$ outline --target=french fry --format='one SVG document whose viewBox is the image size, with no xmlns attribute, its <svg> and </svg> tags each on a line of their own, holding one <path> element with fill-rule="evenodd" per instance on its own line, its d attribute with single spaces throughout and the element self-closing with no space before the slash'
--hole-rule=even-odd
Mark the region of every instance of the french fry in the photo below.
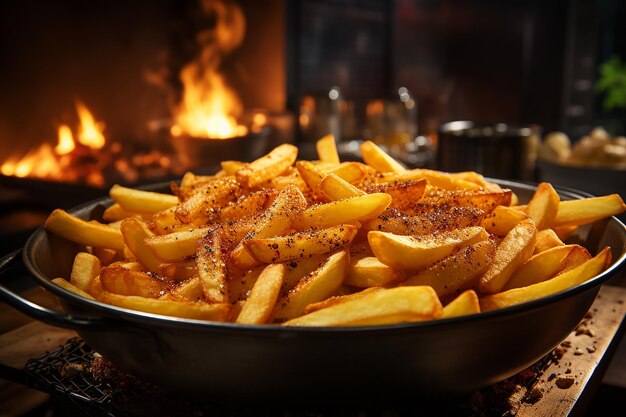
<svg viewBox="0 0 626 417">
<path fill-rule="evenodd" d="M 445 306 L 441 315 L 440 318 L 448 318 L 461 316 L 480 313 L 480 306 L 479 299 L 475 291 L 471 289 L 469 289 L 460 294 L 459 296 Z"/>
<path fill-rule="evenodd" d="M 261 239 L 255 238 L 243 241 L 246 250 L 257 260 L 264 263 L 270 263 L 285 262 L 290 260 L 328 253 L 349 246 L 356 235 L 357 227 L 350 225 L 338 225 L 323 229 L 301 232 L 278 237 Z"/>
<path fill-rule="evenodd" d="M 69 282 L 63 278 L 55 278 L 50 281 L 63 288 L 80 296 L 88 299 L 95 300 L 90 294 L 79 288 L 70 282 Z"/>
<path fill-rule="evenodd" d="M 377 287 L 384 286 L 396 283 L 400 281 L 405 277 L 405 273 L 400 270 L 396 270 L 384 264 L 374 256 L 367 256 L 356 259 L 352 258 L 345 281 L 344 279 L 345 284 L 360 288 Z"/>
<path fill-rule="evenodd" d="M 146 272 L 135 271 L 119 266 L 110 266 L 102 269 L 100 276 L 100 282 L 103 290 L 116 294 L 140 296 L 150 298 L 159 298 L 168 288 L 168 283 L 149 276 Z"/>
<path fill-rule="evenodd" d="M 382 287 L 370 287 L 355 293 L 350 293 L 342 295 L 332 296 L 322 301 L 310 304 L 304 309 L 304 314 L 308 314 L 313 312 L 319 310 L 342 303 L 347 301 L 356 299 L 373 292 L 379 291 L 383 289 Z"/>
<path fill-rule="evenodd" d="M 179 262 L 192 256 L 196 253 L 198 246 L 198 240 L 203 237 L 209 232 L 210 228 L 197 228 L 192 230 L 184 230 L 179 232 L 175 232 L 165 235 L 148 237 L 144 239 L 144 244 L 152 253 L 157 258 L 157 262 Z"/>
<path fill-rule="evenodd" d="M 552 229 L 543 229 L 545 230 L 538 231 L 537 234 L 535 247 L 534 254 L 536 254 L 557 246 L 563 246 L 565 245 L 557 235 Z"/>
<path fill-rule="evenodd" d="M 316 168 L 324 175 L 328 175 L 333 174 L 339 177 L 348 182 L 353 184 L 362 180 L 366 177 L 366 169 L 364 165 L 358 162 L 344 162 L 338 165 L 332 165 L 327 168 L 321 166 Z"/>
<path fill-rule="evenodd" d="M 360 150 L 365 163 L 375 169 L 381 172 L 402 172 L 406 171 L 406 168 L 394 159 L 374 143 L 371 141 L 367 140 L 360 145 Z"/>
<path fill-rule="evenodd" d="M 557 236 L 561 241 L 564 241 L 568 239 L 577 231 L 579 226 L 574 224 L 570 224 L 572 225 L 553 226 L 553 230 Z"/>
<path fill-rule="evenodd" d="M 390 195 L 392 198 L 391 207 L 395 208 L 399 210 L 404 210 L 413 207 L 423 194 L 427 183 L 425 179 L 419 180 L 411 180 L 403 182 L 394 182 L 374 184 L 371 185 L 366 188 L 367 193 L 384 193 Z"/>
<path fill-rule="evenodd" d="M 564 273 L 576 268 L 592 258 L 592 257 L 588 250 L 582 246 L 576 245 L 569 253 L 562 263 L 562 268 L 558 273 Z"/>
<path fill-rule="evenodd" d="M 232 178 L 228 177 L 219 178 L 206 184 L 198 189 L 198 192 L 182 203 L 177 206 L 175 212 L 176 216 L 181 222 L 186 223 L 205 224 L 213 221 L 217 218 L 219 210 L 238 198 L 242 190 L 241 185 Z"/>
<path fill-rule="evenodd" d="M 336 175 L 331 173 L 323 178 L 320 183 L 319 188 L 324 195 L 331 201 L 335 201 L 358 196 L 365 195 L 366 192 L 358 188 Z"/>
<path fill-rule="evenodd" d="M 593 277 L 601 273 L 610 264 L 611 258 L 611 253 L 609 248 L 605 248 L 597 255 L 576 268 L 545 281 L 521 288 L 517 288 L 480 298 L 481 311 L 487 311 L 502 308 L 538 299 L 554 294 L 583 283 Z"/>
<path fill-rule="evenodd" d="M 440 260 L 429 267 L 421 271 L 400 284 L 404 286 L 419 286 L 426 285 L 432 287 L 439 297 L 443 297 L 467 288 L 474 287 L 478 278 L 489 266 L 495 255 L 496 245 L 492 240 L 487 239 L 466 247 L 461 248 L 455 253 Z"/>
<path fill-rule="evenodd" d="M 230 203 L 219 212 L 219 221 L 222 222 L 239 221 L 244 218 L 252 217 L 258 215 L 269 206 L 269 205 L 276 197 L 278 193 L 273 190 L 264 189 L 241 197 L 238 200 Z"/>
<path fill-rule="evenodd" d="M 498 247 L 495 254 L 493 262 L 480 279 L 479 288 L 482 293 L 493 293 L 501 291 L 517 268 L 532 256 L 536 239 L 537 229 L 532 219 L 526 219 L 517 224 L 504 238 Z"/>
<path fill-rule="evenodd" d="M 497 187 L 499 188 L 498 184 L 491 183 L 485 180 L 484 176 L 474 171 L 462 171 L 464 172 L 448 173 L 451 177 L 474 183 L 478 185 L 483 188 Z"/>
<path fill-rule="evenodd" d="M 304 230 L 312 228 L 324 228 L 337 225 L 365 221 L 375 218 L 387 208 L 391 202 L 391 198 L 388 194 L 377 193 L 375 194 L 369 194 L 312 206 L 297 215 L 292 224 L 295 230 Z"/>
<path fill-rule="evenodd" d="M 387 209 L 377 218 L 365 223 L 363 229 L 386 232 L 402 235 L 423 235 L 480 225 L 484 212 L 481 210 L 470 207 L 452 207 L 447 210 L 431 210 L 420 213 L 416 215 L 408 216 L 403 212 L 393 209 Z"/>
<path fill-rule="evenodd" d="M 437 191 L 423 194 L 424 195 L 417 205 L 416 209 L 420 210 L 420 205 L 429 206 L 440 206 L 445 205 L 453 207 L 473 207 L 481 210 L 486 213 L 490 213 L 498 206 L 509 206 L 511 201 L 512 191 L 508 189 L 496 190 L 473 190 L 448 191 Z"/>
<path fill-rule="evenodd" d="M 286 270 L 283 282 L 283 287 L 281 291 L 281 295 L 285 294 L 297 285 L 298 282 L 303 279 L 307 279 L 328 260 L 328 254 L 307 257 L 295 260 L 288 261 L 284 263 Z"/>
<path fill-rule="evenodd" d="M 257 223 L 243 239 L 248 240 L 255 238 L 261 239 L 274 236 L 278 236 L 284 232 L 291 226 L 293 219 L 300 211 L 306 207 L 306 200 L 300 191 L 293 185 L 282 190 L 268 209 L 257 219 Z M 258 261 L 251 256 L 245 248 L 242 241 L 232 252 L 230 256 L 233 263 L 242 269 L 250 269 L 258 264 Z"/>
<path fill-rule="evenodd" d="M 282 144 L 275 148 L 268 154 L 246 165 L 237 171 L 235 175 L 239 183 L 249 187 L 254 187 L 280 174 L 289 168 L 296 160 L 298 152 L 298 148 L 289 144 Z"/>
<path fill-rule="evenodd" d="M 97 257 L 100 261 L 102 265 L 108 265 L 113 262 L 120 259 L 120 253 L 116 250 L 98 247 L 92 247 L 92 254 Z"/>
<path fill-rule="evenodd" d="M 558 194 L 554 189 L 550 183 L 543 182 L 538 185 L 534 194 L 526 208 L 526 213 L 535 223 L 537 230 L 542 230 L 550 227 L 553 223 L 559 209 L 560 198 Z"/>
<path fill-rule="evenodd" d="M 124 187 L 117 184 L 112 186 L 109 192 L 112 199 L 121 206 L 124 210 L 132 212 L 155 213 L 176 206 L 179 202 L 178 197 L 173 195 L 142 190 Z"/>
<path fill-rule="evenodd" d="M 492 212 L 483 219 L 482 225 L 488 232 L 497 236 L 505 236 L 520 222 L 529 217 L 524 213 L 507 206 L 496 206 Z"/>
<path fill-rule="evenodd" d="M 563 262 L 576 245 L 568 245 L 564 246 L 557 246 L 534 255 L 518 267 L 506 284 L 503 288 L 503 291 L 515 288 L 523 287 L 547 280 L 556 275 L 562 268 Z"/>
<path fill-rule="evenodd" d="M 226 175 L 235 175 L 239 170 L 243 169 L 247 164 L 244 162 L 231 160 L 227 160 L 225 161 L 221 161 L 220 164 L 222 169 Z"/>
<path fill-rule="evenodd" d="M 228 270 L 226 263 L 228 254 L 223 249 L 224 242 L 223 231 L 220 229 L 215 229 L 200 240 L 200 243 L 196 261 L 197 263 L 198 273 L 205 297 L 211 303 L 226 303 L 229 301 Z"/>
<path fill-rule="evenodd" d="M 285 272 L 285 266 L 280 264 L 273 264 L 268 266 L 262 271 L 251 290 L 250 294 L 245 302 L 241 311 L 236 320 L 237 323 L 246 324 L 259 324 L 267 322 L 276 303 L 282 285 Z"/>
<path fill-rule="evenodd" d="M 108 207 L 107 207 L 103 213 L 103 220 L 107 222 L 112 222 L 124 219 L 130 217 L 136 217 L 149 218 L 151 213 L 138 212 L 134 212 L 128 211 L 122 208 L 118 203 L 115 203 Z"/>
<path fill-rule="evenodd" d="M 327 134 L 316 142 L 316 150 L 319 158 L 321 162 L 326 162 L 335 164 L 339 164 L 340 162 L 339 156 L 337 150 L 334 136 L 331 134 Z"/>
<path fill-rule="evenodd" d="M 181 181 L 181 185 L 179 186 L 175 183 L 170 184 L 173 194 L 177 195 L 180 201 L 183 202 L 192 196 L 197 192 L 199 188 L 219 177 L 218 175 L 210 176 L 195 175 L 195 174 L 191 172 L 186 172 Z"/>
<path fill-rule="evenodd" d="M 101 272 L 102 265 L 99 259 L 95 256 L 86 252 L 79 252 L 74 258 L 69 282 L 78 288 L 83 291 L 88 291 L 89 288 L 92 282 Z"/>
<path fill-rule="evenodd" d="M 419 287 L 400 287 L 371 292 L 363 296 L 328 307 L 285 322 L 283 326 L 341 326 L 380 325 L 393 323 L 412 322 L 430 320 L 440 317 L 442 313 L 442 305 L 431 287 L 424 286 Z"/>
<path fill-rule="evenodd" d="M 87 246 L 100 247 L 118 250 L 124 250 L 124 240 L 122 234 L 119 230 L 103 224 L 88 222 L 69 214 L 61 209 L 55 209 L 48 217 L 45 223 L 45 229 L 68 240 Z"/>
<path fill-rule="evenodd" d="M 204 300 L 203 286 L 198 277 L 194 277 L 182 283 L 171 291 L 160 297 L 160 299 L 165 300 L 189 302 L 195 302 Z"/>
<path fill-rule="evenodd" d="M 136 218 L 129 218 L 122 221 L 121 230 L 127 248 L 132 252 L 136 259 L 148 268 L 151 272 L 160 272 L 161 259 L 157 258 L 150 248 L 146 245 L 146 241 L 154 237 L 154 235 L 143 222 Z"/>
<path fill-rule="evenodd" d="M 553 223 L 553 228 L 563 226 L 580 225 L 592 223 L 600 219 L 620 214 L 626 210 L 626 206 L 621 198 L 617 193 L 605 196 L 563 201 L 559 205 L 558 211 Z"/>
<path fill-rule="evenodd" d="M 407 171 L 399 171 L 399 173 L 393 174 L 384 174 L 374 179 L 378 182 L 404 182 L 411 181 L 426 180 L 428 184 L 439 189 L 448 191 L 467 190 L 482 190 L 481 186 L 473 182 L 462 179 L 443 172 L 418 168 Z"/>
<path fill-rule="evenodd" d="M 154 233 L 158 235 L 162 235 L 176 231 L 183 227 L 189 227 L 184 225 L 178 218 L 175 213 L 176 207 L 172 207 L 172 208 L 156 213 L 152 216 L 152 219 L 148 223 L 149 227 Z"/>
<path fill-rule="evenodd" d="M 136 296 L 127 296 L 111 293 L 104 291 L 98 298 L 99 301 L 130 310 L 140 311 L 153 314 L 178 317 L 190 319 L 223 322 L 228 319 L 230 311 L 230 304 L 217 304 L 195 303 L 167 300 L 147 298 Z"/>
<path fill-rule="evenodd" d="M 425 268 L 453 253 L 459 247 L 471 245 L 488 238 L 488 234 L 483 227 L 469 227 L 464 229 L 448 231 L 431 236 L 420 237 L 396 235 L 387 232 L 369 231 L 368 236 L 369 244 L 376 257 L 383 263 L 395 269 L 410 271 L 417 271 Z"/>
<path fill-rule="evenodd" d="M 250 292 L 256 281 L 266 266 L 266 264 L 253 269 L 245 271 L 234 271 L 229 278 L 229 296 L 231 304 L 241 301 L 245 301 L 249 295 Z"/>
<path fill-rule="evenodd" d="M 346 275 L 349 262 L 349 256 L 348 251 L 344 250 L 331 255 L 326 262 L 305 280 L 300 280 L 296 286 L 278 300 L 272 314 L 273 319 L 282 321 L 294 318 L 303 314 L 304 310 L 307 305 L 323 300 L 332 295 L 341 285 Z"/>
<path fill-rule="evenodd" d="M 195 261 L 189 260 L 190 261 L 168 263 L 164 263 L 160 265 L 160 275 L 167 279 L 178 282 L 185 281 L 197 276 L 197 266 Z"/>
</svg>

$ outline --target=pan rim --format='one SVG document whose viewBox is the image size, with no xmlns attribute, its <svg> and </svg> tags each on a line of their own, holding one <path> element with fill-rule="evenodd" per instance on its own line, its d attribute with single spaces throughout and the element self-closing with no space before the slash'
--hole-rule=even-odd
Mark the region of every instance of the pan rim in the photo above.
<svg viewBox="0 0 626 417">
<path fill-rule="evenodd" d="M 626 264 L 626 250 L 602 273 L 575 287 L 538 299 L 495 310 L 463 316 L 417 322 L 369 326 L 324 327 L 320 326 L 309 327 L 283 326 L 275 324 L 248 325 L 226 322 L 215 322 L 167 316 L 123 308 L 81 297 L 55 284 L 38 268 L 34 253 L 35 244 L 47 234 L 42 225 L 31 234 L 23 248 L 22 257 L 24 264 L 29 272 L 40 285 L 62 299 L 66 300 L 88 311 L 101 312 L 106 318 L 114 317 L 119 320 L 140 324 L 150 324 L 163 327 L 201 331 L 239 332 L 244 331 L 248 334 L 254 333 L 269 336 L 285 336 L 311 333 L 321 335 L 367 335 L 382 332 L 386 333 L 424 330 L 432 328 L 461 325 L 472 322 L 502 318 L 506 316 L 513 316 L 544 307 L 581 293 L 595 289 L 599 290 L 600 286 Z M 508 188 L 520 188 L 533 191 L 539 183 L 486 178 Z M 111 198 L 106 196 L 85 202 L 68 210 L 68 212 L 73 213 L 88 207 L 111 204 Z M 592 196 L 582 191 L 566 187 L 553 186 L 560 195 L 572 199 Z M 170 182 L 161 182 L 138 187 L 144 189 L 153 189 L 166 186 Z M 610 220 L 620 226 L 626 237 L 626 226 L 613 215 Z M 93 318 L 101 318 L 94 314 Z"/>
</svg>

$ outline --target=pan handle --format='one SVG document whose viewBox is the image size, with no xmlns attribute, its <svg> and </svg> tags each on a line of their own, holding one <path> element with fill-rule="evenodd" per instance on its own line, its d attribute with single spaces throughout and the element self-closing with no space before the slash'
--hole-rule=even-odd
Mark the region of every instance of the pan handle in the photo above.
<svg viewBox="0 0 626 417">
<path fill-rule="evenodd" d="M 56 311 L 43 307 L 28 300 L 15 293 L 0 282 L 0 299 L 4 301 L 17 310 L 31 317 L 32 318 L 53 326 L 78 330 L 108 330 L 118 325 L 113 320 L 95 317 L 82 316 L 74 315 Z M 9 254 L 0 260 L 0 277 L 13 267 L 20 263 L 22 250 L 20 249 Z"/>
</svg>

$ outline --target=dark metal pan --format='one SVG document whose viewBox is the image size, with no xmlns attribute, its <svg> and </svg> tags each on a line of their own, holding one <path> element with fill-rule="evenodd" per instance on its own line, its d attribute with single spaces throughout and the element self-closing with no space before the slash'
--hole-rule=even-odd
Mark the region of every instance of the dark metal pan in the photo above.
<svg viewBox="0 0 626 417">
<path fill-rule="evenodd" d="M 251 326 L 173 318 L 123 309 L 82 298 L 53 284 L 49 278 L 69 275 L 73 257 L 80 247 L 38 229 L 29 239 L 22 252 L 22 261 L 37 283 L 59 298 L 66 312 L 50 311 L 27 301 L 0 285 L 0 294 L 4 300 L 21 311 L 47 323 L 75 329 L 89 345 L 124 370 L 169 389 L 216 398 L 232 397 L 237 398 L 327 398 L 331 397 L 358 398 L 397 396 L 426 397 L 467 393 L 497 382 L 515 374 L 538 360 L 561 342 L 582 319 L 592 304 L 601 286 L 623 267 L 626 257 L 626 230 L 619 220 L 612 218 L 581 231 L 581 238 L 593 253 L 608 244 L 612 249 L 613 263 L 606 271 L 580 286 L 546 298 L 500 310 L 475 315 L 421 323 L 349 328 L 287 328 L 273 325 Z M 93 201 L 70 211 L 83 219 L 97 219 L 111 200 L 106 198 Z M 523 203 L 529 199 L 534 189 L 533 185 L 500 181 L 502 186 L 513 189 Z M 0 261 L 0 273 L 20 261 L 19 253 L 13 253 Z M 581 198 L 582 194 L 560 188 L 559 193 L 563 199 Z M 150 189 L 163 190 L 167 184 L 157 184 Z"/>
</svg>

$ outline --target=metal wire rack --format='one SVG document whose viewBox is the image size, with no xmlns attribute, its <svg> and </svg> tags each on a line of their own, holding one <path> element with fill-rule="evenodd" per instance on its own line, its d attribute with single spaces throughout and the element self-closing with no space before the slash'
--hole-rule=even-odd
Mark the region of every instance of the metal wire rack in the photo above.
<svg viewBox="0 0 626 417">
<path fill-rule="evenodd" d="M 213 401 L 186 398 L 178 394 L 167 393 L 155 386 L 144 382 L 118 369 L 103 358 L 79 338 L 72 338 L 64 345 L 28 361 L 24 369 L 28 385 L 51 395 L 71 410 L 72 415 L 81 415 L 101 417 L 147 416 L 151 417 L 168 416 L 281 417 L 369 417 L 380 416 L 389 417 L 430 415 L 434 412 L 441 416 L 515 416 L 515 409 L 510 397 L 522 391 L 521 401 L 532 401 L 531 387 L 547 367 L 559 358 L 555 351 L 546 356 L 525 371 L 500 383 L 447 403 L 429 406 L 421 402 L 414 407 L 404 408 L 400 410 L 388 407 L 355 410 L 345 406 L 341 409 L 299 410 L 263 405 L 253 407 L 249 405 L 226 404 Z"/>
</svg>

